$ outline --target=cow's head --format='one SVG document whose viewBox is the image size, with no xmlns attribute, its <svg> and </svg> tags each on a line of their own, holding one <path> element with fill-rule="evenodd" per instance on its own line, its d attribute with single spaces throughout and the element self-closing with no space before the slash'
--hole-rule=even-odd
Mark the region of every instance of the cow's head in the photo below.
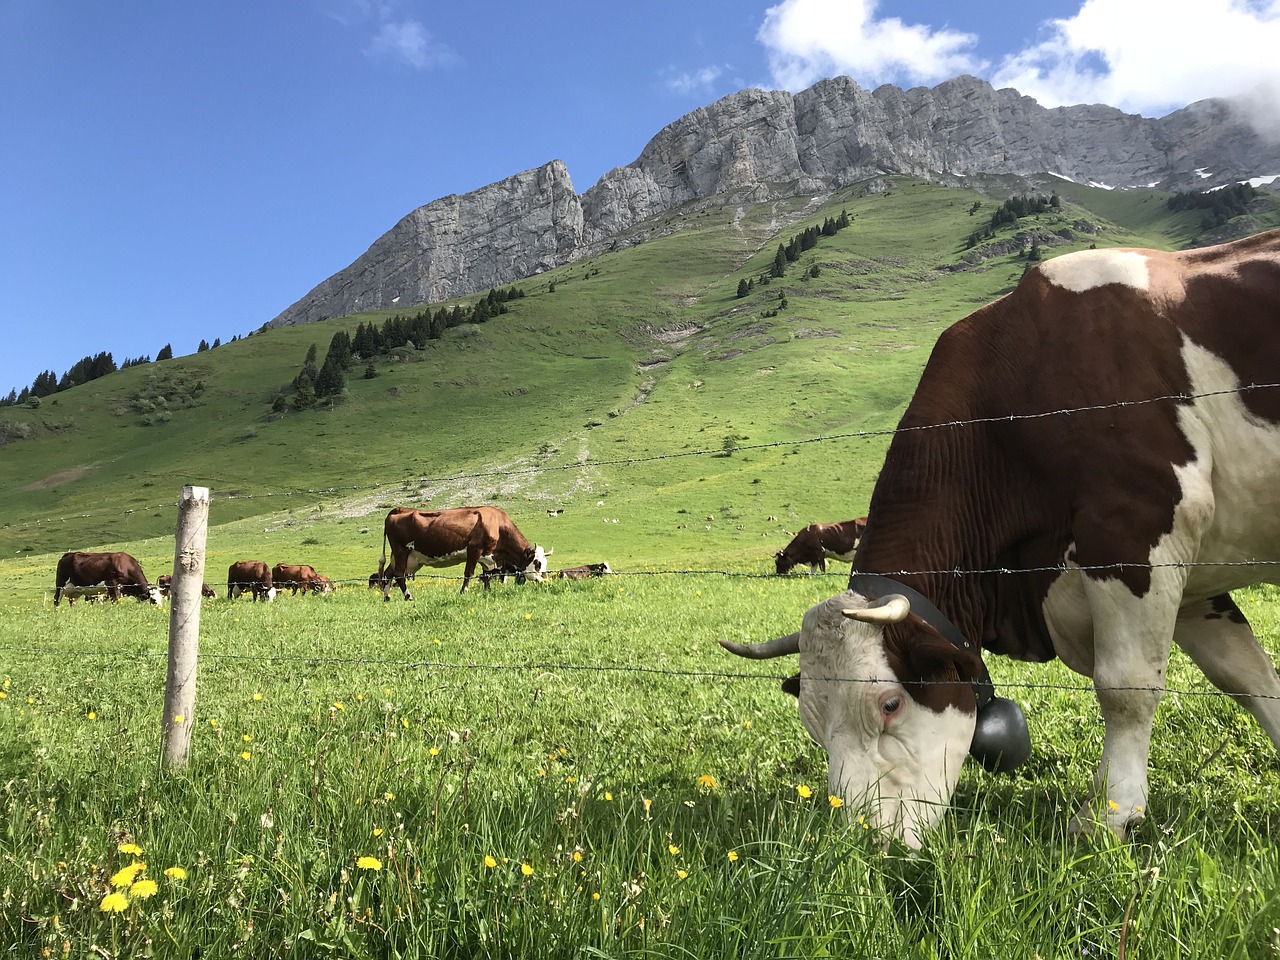
<svg viewBox="0 0 1280 960">
<path fill-rule="evenodd" d="M 547 557 L 552 554 L 553 550 L 546 550 L 540 545 L 536 544 L 531 546 L 525 551 L 523 559 L 525 565 L 519 573 L 526 579 L 540 582 L 544 581 L 548 570 Z"/>
<path fill-rule="evenodd" d="M 796 564 L 795 560 L 790 557 L 785 549 L 778 551 L 775 555 L 776 574 L 780 576 L 788 574 Z"/>
<path fill-rule="evenodd" d="M 799 713 L 806 730 L 829 754 L 829 794 L 842 798 L 851 810 L 866 811 L 873 825 L 917 848 L 923 835 L 943 814 L 956 785 L 976 728 L 977 700 L 972 682 L 985 676 L 979 657 L 954 645 L 910 611 L 906 598 L 896 594 L 873 602 L 848 591 L 815 605 L 804 615 L 801 631 L 763 645 L 743 645 L 721 640 L 722 645 L 738 655 L 756 658 L 800 654 Z"/>
</svg>

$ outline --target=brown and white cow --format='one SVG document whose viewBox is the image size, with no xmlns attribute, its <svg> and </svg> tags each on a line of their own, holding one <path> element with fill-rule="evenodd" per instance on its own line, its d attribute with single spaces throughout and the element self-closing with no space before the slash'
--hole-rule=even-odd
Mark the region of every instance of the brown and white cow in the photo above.
<svg viewBox="0 0 1280 960">
<path fill-rule="evenodd" d="M 291 591 L 291 595 L 296 595 L 300 589 L 307 593 L 325 594 L 333 591 L 333 581 L 317 573 L 310 564 L 290 564 L 278 563 L 271 570 L 272 583 L 280 592 L 287 588 Z"/>
<path fill-rule="evenodd" d="M 787 575 L 795 566 L 808 565 L 811 571 L 819 570 L 825 573 L 827 559 L 851 563 L 858 542 L 865 528 L 867 517 L 831 523 L 813 523 L 798 532 L 785 548 L 775 554 L 776 571 L 778 575 Z"/>
<path fill-rule="evenodd" d="M 148 582 L 137 559 L 124 552 L 67 552 L 60 559 L 56 567 L 54 605 L 58 606 L 62 597 L 66 594 L 69 604 L 73 604 L 76 596 L 87 596 L 93 593 L 104 593 L 115 603 L 123 594 L 158 606 L 161 600 L 160 591 Z"/>
<path fill-rule="evenodd" d="M 497 507 L 482 505 L 427 511 L 404 507 L 394 508 L 385 518 L 383 548 L 377 578 L 383 582 L 384 599 L 389 600 L 392 579 L 399 586 L 405 599 L 413 600 L 404 580 L 422 566 L 442 568 L 465 562 L 461 592 L 465 592 L 478 565 L 482 571 L 482 581 L 487 590 L 490 576 L 513 574 L 541 582 L 547 573 L 546 557 L 552 552 L 530 543 L 520 532 L 507 514 Z M 391 567 L 386 567 L 387 545 L 391 548 Z"/>
<path fill-rule="evenodd" d="M 241 560 L 231 564 L 227 573 L 228 599 L 233 599 L 245 592 L 250 592 L 254 601 L 262 600 L 267 603 L 274 599 L 276 592 L 273 582 L 271 570 L 263 560 Z"/>
<path fill-rule="evenodd" d="M 565 579 L 578 580 L 611 575 L 613 572 L 607 562 L 600 562 L 586 564 L 574 567 L 560 569 L 557 574 L 558 579 Z"/>
<path fill-rule="evenodd" d="M 1057 658 L 1093 680 L 1106 731 L 1092 792 L 1071 823 L 1079 831 L 1105 825 L 1120 835 L 1148 809 L 1147 764 L 1153 720 L 1172 643 L 1177 643 L 1215 684 L 1251 712 L 1274 742 L 1280 745 L 1280 679 L 1228 591 L 1276 579 L 1280 544 L 1280 389 L 1269 385 L 1280 379 L 1280 230 L 1218 246 L 1172 253 L 1135 249 L 1089 250 L 1052 259 L 1029 271 L 1014 291 L 950 327 L 939 340 L 889 448 L 872 497 L 848 592 L 812 607 L 798 633 L 755 647 L 725 643 L 734 652 L 752 656 L 800 655 L 799 713 L 806 730 L 828 750 L 830 793 L 867 804 L 879 826 L 916 845 L 950 800 L 966 751 L 1001 769 L 1031 750 L 1016 707 L 992 695 L 981 650 L 1036 662 Z"/>
<path fill-rule="evenodd" d="M 172 575 L 166 574 L 159 577 L 157 581 L 157 586 L 160 592 L 161 596 L 166 598 L 170 596 L 172 585 Z M 216 598 L 216 592 L 206 583 L 202 583 L 201 588 L 201 595 L 205 598 Z"/>
</svg>

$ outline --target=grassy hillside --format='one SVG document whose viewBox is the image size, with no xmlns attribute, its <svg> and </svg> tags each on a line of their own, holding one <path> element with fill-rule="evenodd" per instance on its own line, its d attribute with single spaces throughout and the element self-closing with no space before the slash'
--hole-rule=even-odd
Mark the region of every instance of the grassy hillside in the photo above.
<svg viewBox="0 0 1280 960">
<path fill-rule="evenodd" d="M 65 550 L 129 544 L 154 577 L 172 561 L 173 505 L 184 483 L 209 486 L 213 496 L 210 571 L 231 555 L 281 559 L 304 554 L 340 577 L 364 577 L 376 562 L 383 509 L 390 504 L 489 501 L 505 506 L 529 537 L 557 549 L 553 566 L 602 559 L 631 568 L 761 564 L 803 523 L 859 515 L 864 508 L 888 438 L 940 330 L 1015 285 L 1026 263 L 1016 252 L 977 258 L 964 241 L 999 203 L 964 190 L 900 178 L 847 189 L 825 203 L 699 204 L 669 214 L 654 239 L 521 282 L 527 295 L 487 324 L 457 328 L 403 356 L 376 360 L 377 377 L 363 380 L 363 361 L 348 373 L 346 396 L 329 408 L 273 415 L 270 401 L 291 382 L 313 342 L 322 357 L 334 332 L 391 315 L 390 311 L 262 332 L 204 353 L 131 368 L 24 407 L 0 409 L 0 426 L 28 437 L 0 447 L 0 555 L 7 575 L 50 577 L 53 557 Z M 1043 249 L 1047 256 L 1093 244 L 1171 247 L 1192 239 L 1194 215 L 1169 215 L 1161 197 L 1067 186 L 1062 209 L 1001 232 L 1074 230 L 1075 241 Z M 737 298 L 738 282 L 767 275 L 779 243 L 845 210 L 851 225 L 800 256 L 783 277 Z"/>
</svg>

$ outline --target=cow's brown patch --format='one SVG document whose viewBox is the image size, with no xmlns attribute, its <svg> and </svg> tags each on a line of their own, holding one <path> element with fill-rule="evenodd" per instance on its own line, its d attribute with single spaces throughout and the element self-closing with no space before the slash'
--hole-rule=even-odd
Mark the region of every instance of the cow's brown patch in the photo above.
<svg viewBox="0 0 1280 960">
<path fill-rule="evenodd" d="M 98 463 L 81 465 L 57 472 L 39 480 L 35 481 L 23 488 L 28 491 L 46 489 L 52 489 L 79 479 L 98 467 Z"/>
</svg>

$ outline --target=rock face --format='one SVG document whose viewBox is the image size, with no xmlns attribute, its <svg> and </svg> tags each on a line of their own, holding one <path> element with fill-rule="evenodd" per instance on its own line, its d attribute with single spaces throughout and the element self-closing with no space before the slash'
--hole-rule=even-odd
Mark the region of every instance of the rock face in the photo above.
<svg viewBox="0 0 1280 960">
<path fill-rule="evenodd" d="M 579 198 L 564 166 L 557 160 L 462 196 L 451 195 L 418 208 L 399 222 L 352 265 L 329 278 L 270 322 L 268 326 L 310 321 L 365 310 L 434 302 L 499 286 L 619 244 L 637 241 L 636 229 L 648 219 L 687 202 L 727 194 L 751 203 L 784 196 L 819 196 L 861 180 L 892 173 L 950 179 L 982 174 L 1056 174 L 1078 182 L 1169 189 L 1204 189 L 1251 177 L 1280 174 L 1280 142 L 1261 138 L 1233 102 L 1207 99 L 1154 121 L 1098 104 L 1047 109 L 1012 89 L 997 90 L 975 77 L 960 77 L 929 88 L 864 90 L 846 76 L 825 80 L 798 94 L 746 89 L 683 116 L 655 135 L 632 164 L 609 171 Z"/>
</svg>

